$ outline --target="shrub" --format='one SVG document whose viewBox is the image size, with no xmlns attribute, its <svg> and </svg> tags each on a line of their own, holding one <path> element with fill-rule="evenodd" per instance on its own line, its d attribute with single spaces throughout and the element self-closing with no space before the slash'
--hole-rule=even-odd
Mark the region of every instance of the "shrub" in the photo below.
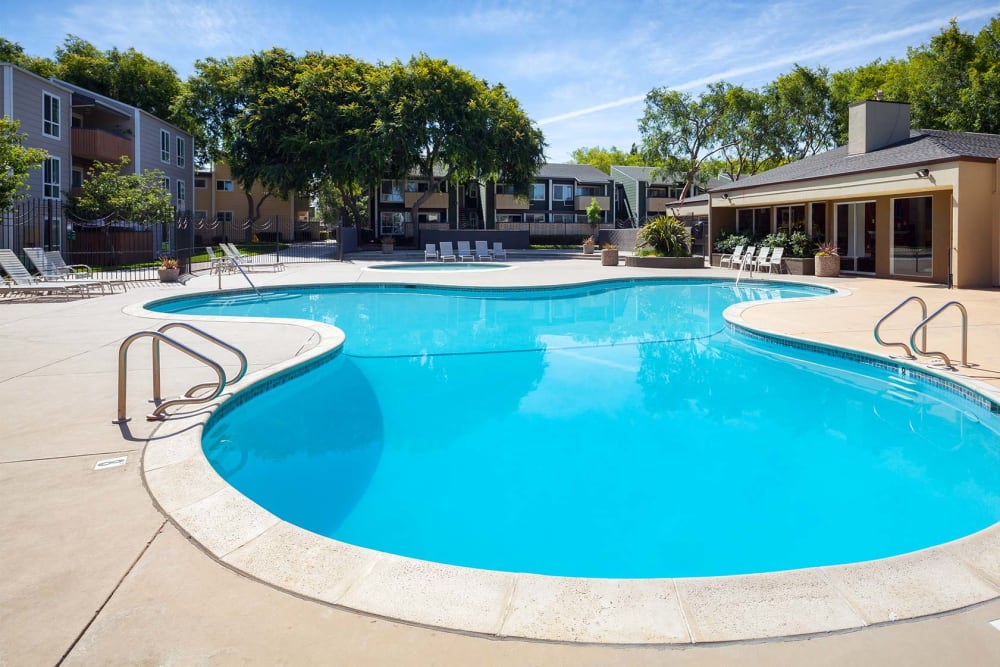
<svg viewBox="0 0 1000 667">
<path fill-rule="evenodd" d="M 691 237 L 687 229 L 682 222 L 672 216 L 665 215 L 656 217 L 645 225 L 639 232 L 637 236 L 637 248 L 651 248 L 656 255 L 668 257 L 690 257 Z"/>
<path fill-rule="evenodd" d="M 736 246 L 741 245 L 745 247 L 750 244 L 750 237 L 744 234 L 724 233 L 713 243 L 713 252 L 727 254 L 731 254 L 734 250 Z"/>
</svg>

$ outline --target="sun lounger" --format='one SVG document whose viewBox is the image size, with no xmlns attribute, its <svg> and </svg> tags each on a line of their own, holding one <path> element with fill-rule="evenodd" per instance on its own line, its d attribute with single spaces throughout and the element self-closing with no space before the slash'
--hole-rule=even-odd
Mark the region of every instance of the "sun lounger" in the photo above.
<svg viewBox="0 0 1000 667">
<path fill-rule="evenodd" d="M 457 241 L 457 253 L 459 261 L 474 260 L 475 258 L 472 252 L 469 241 Z"/>
<path fill-rule="evenodd" d="M 453 249 L 452 242 L 448 241 L 442 241 L 440 244 L 440 253 L 439 257 L 441 261 L 456 261 L 457 259 Z"/>
<path fill-rule="evenodd" d="M 58 250 L 45 251 L 41 248 L 34 247 L 22 249 L 30 261 L 36 268 L 44 280 L 60 280 L 80 278 L 91 278 L 93 271 L 88 265 L 81 264 L 67 265 Z"/>
<path fill-rule="evenodd" d="M 506 252 L 503 247 L 501 242 L 494 242 L 492 252 L 493 258 L 496 259 L 502 258 L 506 259 Z"/>
<path fill-rule="evenodd" d="M 438 260 L 438 255 L 436 245 L 432 243 L 429 243 L 425 245 L 424 261 L 427 261 L 429 259 L 434 260 Z"/>
<path fill-rule="evenodd" d="M 761 247 L 756 257 L 752 261 L 752 269 L 760 271 L 762 267 L 768 263 L 770 248 L 765 246 L 766 247 Z"/>
<path fill-rule="evenodd" d="M 772 273 L 776 266 L 779 275 L 782 271 L 782 261 L 784 249 L 782 246 L 774 249 L 768 261 L 765 265 L 769 273 Z M 761 270 L 765 267 L 758 267 Z"/>
<path fill-rule="evenodd" d="M 489 250 L 487 241 L 483 240 L 477 240 L 475 243 L 475 255 L 477 260 L 481 261 L 493 259 Z"/>
<path fill-rule="evenodd" d="M 102 281 L 95 281 L 82 279 L 62 281 L 44 281 L 36 279 L 21 262 L 11 249 L 0 249 L 0 267 L 14 283 L 0 286 L 0 293 L 6 296 L 12 294 L 33 294 L 74 293 L 88 295 L 92 289 L 97 288 L 103 293 L 107 284 Z"/>
<path fill-rule="evenodd" d="M 738 264 L 742 259 L 745 246 L 743 245 L 736 245 L 732 254 L 724 254 L 720 260 L 720 268 L 727 266 L 728 265 L 731 269 L 734 264 Z"/>
<path fill-rule="evenodd" d="M 284 270 L 284 264 L 279 260 L 271 262 L 263 260 L 257 257 L 245 256 L 231 243 L 220 243 L 220 247 L 223 251 L 229 261 L 234 265 L 242 267 L 245 270 L 252 270 L 256 268 L 273 268 L 275 271 Z"/>
</svg>

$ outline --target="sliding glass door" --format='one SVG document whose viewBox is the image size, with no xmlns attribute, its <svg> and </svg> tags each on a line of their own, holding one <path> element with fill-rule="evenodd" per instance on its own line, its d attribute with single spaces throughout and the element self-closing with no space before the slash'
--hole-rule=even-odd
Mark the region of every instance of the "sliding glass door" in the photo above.
<svg viewBox="0 0 1000 667">
<path fill-rule="evenodd" d="M 835 236 L 841 258 L 841 271 L 875 274 L 876 234 L 876 202 L 857 202 L 855 203 L 837 204 L 836 209 Z"/>
<path fill-rule="evenodd" d="M 893 242 L 891 256 L 892 260 L 891 271 L 893 275 L 908 276 L 931 279 L 933 271 L 933 231 L 932 196 L 901 198 L 893 201 Z"/>
</svg>

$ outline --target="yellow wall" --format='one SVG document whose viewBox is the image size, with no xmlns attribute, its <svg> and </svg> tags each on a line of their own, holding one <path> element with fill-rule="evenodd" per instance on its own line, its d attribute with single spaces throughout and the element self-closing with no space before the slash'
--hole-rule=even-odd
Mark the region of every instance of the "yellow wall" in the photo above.
<svg viewBox="0 0 1000 667">
<path fill-rule="evenodd" d="M 224 180 L 233 180 L 230 169 L 225 163 L 216 163 L 213 174 L 209 175 L 206 189 L 195 188 L 195 209 L 207 211 L 209 220 L 214 220 L 217 211 L 232 211 L 235 221 L 245 220 L 248 216 L 248 205 L 245 191 L 234 181 L 232 191 L 221 191 L 216 189 L 216 182 Z M 305 200 L 298 201 L 294 195 L 289 200 L 270 196 L 261 205 L 259 218 L 263 221 L 273 219 L 278 222 L 276 230 L 280 232 L 283 238 L 290 239 L 294 237 L 295 220 L 309 213 L 309 202 Z M 263 187 L 258 182 L 251 190 L 255 207 L 265 192 Z"/>
<path fill-rule="evenodd" d="M 997 191 L 997 163 L 963 163 L 954 199 L 955 226 L 953 262 L 955 285 L 962 288 L 989 287 L 995 284 L 996 270 L 994 263 L 995 253 L 994 236 L 997 223 L 997 209 L 1000 204 Z"/>
</svg>

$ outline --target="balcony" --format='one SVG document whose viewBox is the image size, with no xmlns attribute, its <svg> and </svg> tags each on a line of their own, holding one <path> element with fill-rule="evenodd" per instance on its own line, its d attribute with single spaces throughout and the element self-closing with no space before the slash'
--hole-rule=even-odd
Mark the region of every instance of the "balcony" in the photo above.
<svg viewBox="0 0 1000 667">
<path fill-rule="evenodd" d="M 72 128 L 72 157 L 88 160 L 99 160 L 105 162 L 116 162 L 123 156 L 132 157 L 133 148 L 131 140 L 115 134 L 98 129 L 82 128 Z"/>
<path fill-rule="evenodd" d="M 448 194 L 439 192 L 433 194 L 421 205 L 421 209 L 448 209 Z M 406 192 L 404 195 L 404 205 L 407 209 L 411 208 L 420 197 L 426 193 L 418 192 Z"/>
<path fill-rule="evenodd" d="M 575 210 L 586 210 L 592 199 L 596 200 L 602 211 L 607 211 L 610 207 L 610 198 L 606 196 L 596 196 L 586 195 L 575 197 Z"/>
<path fill-rule="evenodd" d="M 529 203 L 526 197 L 507 194 L 497 194 L 495 206 L 496 210 L 528 210 Z"/>
<path fill-rule="evenodd" d="M 665 213 L 669 205 L 677 202 L 677 198 L 657 197 L 648 197 L 646 201 L 646 207 L 647 215 L 661 215 Z"/>
</svg>

